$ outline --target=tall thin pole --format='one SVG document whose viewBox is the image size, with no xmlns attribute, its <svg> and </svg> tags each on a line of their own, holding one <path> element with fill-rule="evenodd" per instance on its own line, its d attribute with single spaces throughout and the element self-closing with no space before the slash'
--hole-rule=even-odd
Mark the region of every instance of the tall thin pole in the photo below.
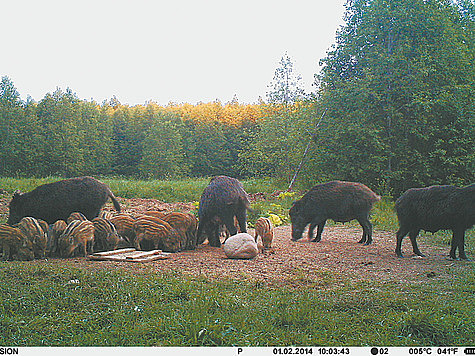
<svg viewBox="0 0 475 356">
<path fill-rule="evenodd" d="M 303 163 L 309 150 L 312 141 L 310 140 L 307 145 L 299 165 L 291 181 L 287 190 L 287 191 L 291 191 L 292 187 L 295 182 L 300 171 L 303 165 Z M 327 111 L 327 109 L 325 109 L 324 113 L 323 113 L 315 127 L 315 131 L 313 135 L 314 136 L 315 136 L 318 130 L 318 128 L 324 117 Z"/>
</svg>

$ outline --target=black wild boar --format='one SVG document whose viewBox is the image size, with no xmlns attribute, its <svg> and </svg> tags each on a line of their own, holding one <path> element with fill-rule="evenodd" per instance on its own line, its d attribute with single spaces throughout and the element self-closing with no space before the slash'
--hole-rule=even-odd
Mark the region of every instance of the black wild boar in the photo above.
<svg viewBox="0 0 475 356">
<path fill-rule="evenodd" d="M 396 255 L 402 257 L 401 247 L 403 238 L 408 234 L 415 254 L 420 256 L 424 256 L 420 251 L 416 242 L 416 238 L 421 229 L 433 233 L 440 230 L 452 230 L 453 235 L 451 242 L 450 258 L 456 259 L 456 251 L 458 247 L 460 259 L 467 259 L 464 249 L 465 231 L 475 224 L 475 183 L 463 188 L 447 185 L 437 186 L 432 186 L 424 188 L 413 188 L 408 190 L 397 199 L 395 206 L 400 227 L 397 233 Z"/>
<path fill-rule="evenodd" d="M 238 232 L 234 222 L 234 216 L 237 219 L 241 232 L 247 232 L 246 219 L 246 212 L 249 208 L 250 204 L 248 197 L 241 183 L 237 179 L 225 176 L 213 177 L 201 196 L 198 214 L 199 218 L 197 237 L 198 244 L 204 242 L 203 234 L 207 235 L 210 246 L 220 247 L 221 243 L 219 236 L 219 221 L 226 225 L 230 235 L 234 235 Z"/>
<path fill-rule="evenodd" d="M 327 219 L 331 219 L 337 222 L 347 222 L 355 219 L 359 222 L 363 229 L 363 235 L 359 243 L 364 243 L 368 245 L 372 243 L 372 225 L 369 220 L 369 213 L 374 203 L 381 198 L 366 186 L 360 183 L 340 181 L 332 181 L 325 183 L 316 185 L 299 200 L 294 203 L 289 212 L 292 225 L 292 240 L 296 241 L 301 238 L 305 227 L 309 224 L 308 238 L 312 241 L 317 242 L 321 240 L 321 235 Z M 318 226 L 317 235 L 313 238 L 314 229 Z"/>
<path fill-rule="evenodd" d="M 29 216 L 44 220 L 51 225 L 58 220 L 66 220 L 71 213 L 76 212 L 81 212 L 90 220 L 96 217 L 107 200 L 110 196 L 116 210 L 120 212 L 120 206 L 114 195 L 109 188 L 103 183 L 91 177 L 81 177 L 68 179 L 40 186 L 28 193 L 21 193 L 15 192 L 9 206 L 9 217 L 7 223 L 11 225 L 18 223 L 24 216 Z"/>
</svg>

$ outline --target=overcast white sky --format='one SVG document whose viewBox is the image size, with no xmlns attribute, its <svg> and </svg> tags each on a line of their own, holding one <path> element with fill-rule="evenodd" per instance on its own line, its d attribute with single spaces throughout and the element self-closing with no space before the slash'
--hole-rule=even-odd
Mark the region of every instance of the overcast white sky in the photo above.
<svg viewBox="0 0 475 356">
<path fill-rule="evenodd" d="M 64 90 L 69 87 L 82 99 L 100 102 L 115 95 L 122 104 L 137 105 L 152 100 L 164 105 L 171 101 L 179 103 L 209 102 L 218 99 L 224 103 L 230 101 L 236 95 L 241 103 L 255 103 L 261 95 L 263 99 L 280 59 L 287 52 L 294 62 L 296 71 L 301 74 L 307 91 L 312 91 L 313 75 L 319 71 L 319 61 L 335 41 L 336 31 L 343 22 L 345 0 L 299 0 L 289 1 L 245 0 L 237 1 L 215 0 L 129 0 L 87 0 L 77 1 L 53 0 L 17 0 L 1 2 L 0 76 L 8 75 L 24 100 L 29 94 L 36 102 L 59 87 Z"/>
</svg>

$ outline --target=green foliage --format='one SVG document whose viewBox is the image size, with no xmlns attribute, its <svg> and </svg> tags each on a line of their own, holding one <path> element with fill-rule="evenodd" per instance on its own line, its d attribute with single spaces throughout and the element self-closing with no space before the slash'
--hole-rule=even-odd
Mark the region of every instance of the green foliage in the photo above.
<svg viewBox="0 0 475 356">
<path fill-rule="evenodd" d="M 186 150 L 187 161 L 190 165 L 192 174 L 196 176 L 215 175 L 219 175 L 224 174 L 229 175 L 233 175 L 232 167 L 234 162 L 229 142 L 225 132 L 224 125 L 216 122 L 208 123 L 190 123 L 186 124 L 190 134 L 184 138 Z"/>
<path fill-rule="evenodd" d="M 474 144 L 475 130 L 473 96 L 474 71 L 469 69 L 475 54 L 473 44 L 473 7 L 463 7 L 464 2 L 407 0 L 386 1 L 382 0 L 370 1 L 361 0 L 347 3 L 346 24 L 338 33 L 337 44 L 323 61 L 324 67 L 319 78 L 322 105 L 328 109 L 329 122 L 324 135 L 317 143 L 325 147 L 321 156 L 315 159 L 324 167 L 329 162 L 337 162 L 334 172 L 343 179 L 359 180 L 374 185 L 377 176 L 383 177 L 396 195 L 410 187 L 442 183 L 467 184 L 474 181 Z"/>
<path fill-rule="evenodd" d="M 164 113 L 161 117 L 155 119 L 155 120 L 146 134 L 143 145 L 143 155 L 139 167 L 142 177 L 160 179 L 184 176 L 189 175 L 189 167 L 186 161 L 185 150 L 181 133 L 184 129 L 184 125 L 179 118 Z"/>
</svg>

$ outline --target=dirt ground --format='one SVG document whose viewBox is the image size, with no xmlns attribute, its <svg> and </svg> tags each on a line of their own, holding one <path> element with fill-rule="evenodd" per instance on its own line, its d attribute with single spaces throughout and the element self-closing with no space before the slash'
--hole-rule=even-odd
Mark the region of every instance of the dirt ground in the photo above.
<svg viewBox="0 0 475 356">
<path fill-rule="evenodd" d="M 168 259 L 144 263 L 97 261 L 91 261 L 84 258 L 37 260 L 31 263 L 64 263 L 87 268 L 127 269 L 134 270 L 138 273 L 150 273 L 150 270 L 177 271 L 186 275 L 201 276 L 212 279 L 245 279 L 268 285 L 332 285 L 338 285 L 339 277 L 356 282 L 376 280 L 381 282 L 412 283 L 426 283 L 436 279 L 450 280 L 460 269 L 473 268 L 473 263 L 464 261 L 455 261 L 448 259 L 449 246 L 437 246 L 426 241 L 422 238 L 418 239 L 419 247 L 426 257 L 422 258 L 413 255 L 408 237 L 403 242 L 403 250 L 406 258 L 396 258 L 394 251 L 396 242 L 395 233 L 375 230 L 373 234 L 373 244 L 366 246 L 356 243 L 361 238 L 362 228 L 339 224 L 335 226 L 327 226 L 323 233 L 321 242 L 316 243 L 308 241 L 306 237 L 296 242 L 290 240 L 291 226 L 281 226 L 276 228 L 272 249 L 268 250 L 251 260 L 233 260 L 226 257 L 222 248 L 210 247 L 206 243 L 193 250 L 171 254 Z M 133 214 L 149 210 L 164 209 L 170 211 L 190 211 L 194 209 L 191 203 L 166 204 L 152 199 L 119 199 L 124 211 Z M 5 199 L 1 199 L 0 206 L 1 222 L 6 220 L 7 208 Z M 107 204 L 105 210 L 112 210 L 111 204 Z M 253 235 L 254 230 L 247 231 Z"/>
</svg>

